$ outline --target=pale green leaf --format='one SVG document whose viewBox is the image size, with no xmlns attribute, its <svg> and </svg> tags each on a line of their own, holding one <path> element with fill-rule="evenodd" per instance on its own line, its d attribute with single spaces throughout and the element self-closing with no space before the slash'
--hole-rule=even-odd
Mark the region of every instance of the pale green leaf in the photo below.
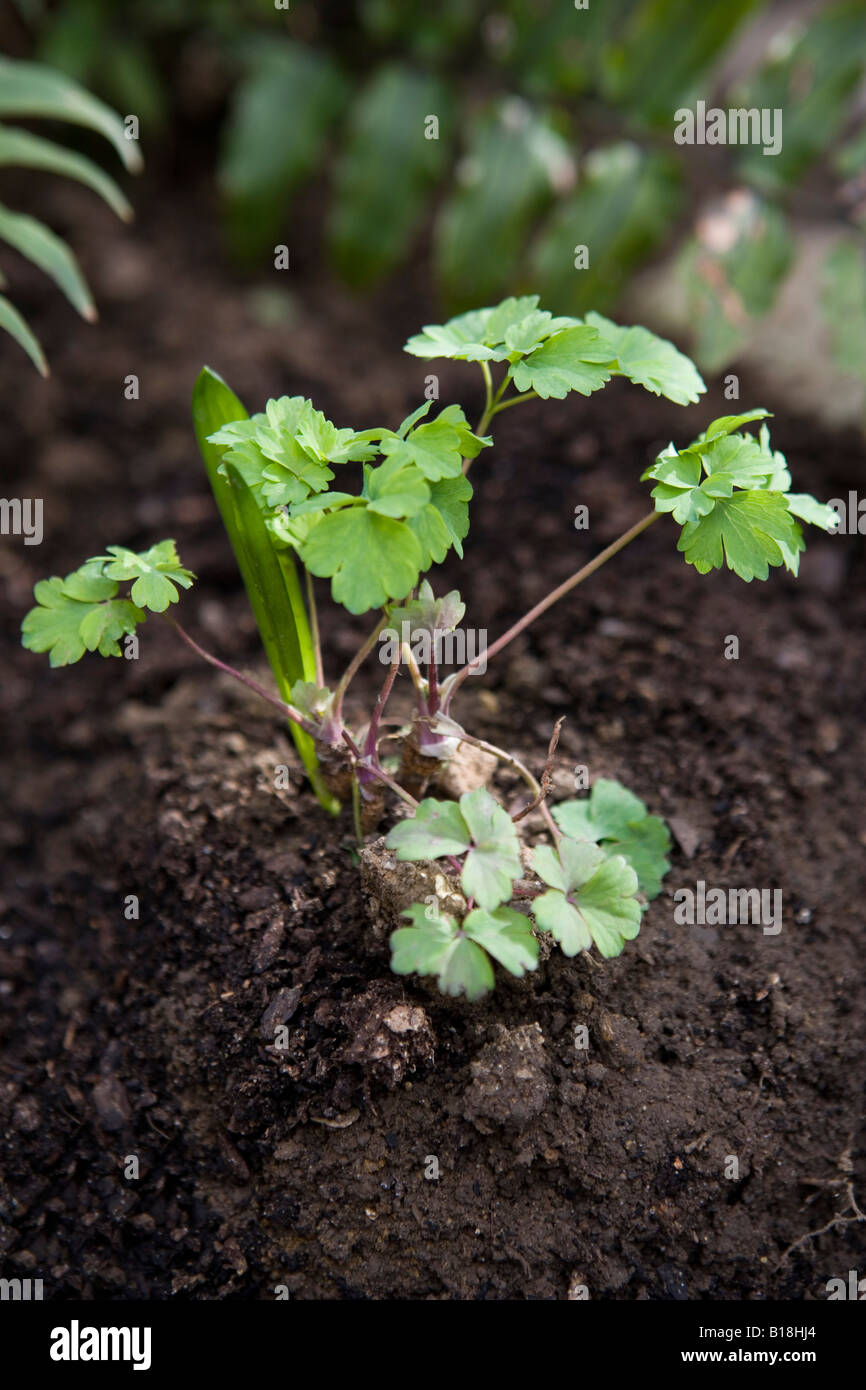
<svg viewBox="0 0 866 1390">
<path fill-rule="evenodd" d="M 89 93 L 70 77 L 48 66 L 0 57 L 0 116 L 61 120 L 87 127 L 101 134 L 111 142 L 128 170 L 137 171 L 143 163 L 136 141 L 128 139 L 123 120 L 104 103 Z"/>
<path fill-rule="evenodd" d="M 640 326 L 630 327 L 620 326 L 599 314 L 591 312 L 586 315 L 587 324 L 594 326 L 611 346 L 616 372 L 651 392 L 683 405 L 696 402 L 706 389 L 704 382 L 691 360 L 677 350 L 673 344 Z"/>
<path fill-rule="evenodd" d="M 522 977 L 526 971 L 535 969 L 538 963 L 539 947 L 528 920 L 523 914 L 507 907 L 500 907 L 491 912 L 476 908 L 469 912 L 462 927 L 467 936 L 481 946 L 514 976 Z"/>
<path fill-rule="evenodd" d="M 67 298 L 86 320 L 95 321 L 96 312 L 92 297 L 74 256 L 65 243 L 45 225 L 31 216 L 14 212 L 0 204 L 0 237 L 52 278 Z"/>
<path fill-rule="evenodd" d="M 605 385 L 612 375 L 609 366 L 605 365 L 610 356 L 607 346 L 596 329 L 583 324 L 561 331 L 545 341 L 541 346 L 513 366 L 511 370 L 515 386 L 519 392 L 533 390 L 542 398 L 564 398 L 572 389 L 586 396 Z"/>
<path fill-rule="evenodd" d="M 797 574 L 800 553 L 804 548 L 802 532 L 789 511 L 784 494 L 762 491 L 739 491 L 729 499 L 719 499 L 709 514 L 684 526 L 677 546 L 687 560 L 702 574 L 725 564 L 747 582 L 755 578 L 766 580 L 770 567 L 783 565 Z"/>
<path fill-rule="evenodd" d="M 460 808 L 471 838 L 471 846 L 462 871 L 461 882 L 464 893 L 475 900 L 482 909 L 493 910 L 511 897 L 514 881 L 521 876 L 522 870 L 517 832 L 509 815 L 484 788 L 462 794 Z"/>
<path fill-rule="evenodd" d="M 659 893 L 662 879 L 669 867 L 670 836 L 661 818 L 649 815 L 645 803 L 621 784 L 610 779 L 600 778 L 594 783 L 589 798 L 563 802 L 553 809 L 554 818 L 565 834 L 574 840 L 598 843 L 604 851 L 622 854 L 638 875 L 639 885 L 650 899 Z M 553 885 L 553 880 L 542 874 L 546 881 Z"/>
<path fill-rule="evenodd" d="M 388 599 L 404 597 L 417 582 L 423 558 L 420 542 L 406 523 L 376 513 L 365 507 L 356 506 L 328 514 L 317 521 L 300 548 L 301 561 L 317 577 L 332 577 L 333 598 L 355 614 L 383 606 Z"/>
<path fill-rule="evenodd" d="M 45 356 L 37 339 L 21 315 L 5 296 L 0 295 L 0 328 L 8 333 L 24 350 L 43 377 L 47 377 L 49 373 Z"/>
<path fill-rule="evenodd" d="M 0 125 L 0 164 L 43 170 L 69 177 L 89 187 L 99 195 L 123 221 L 132 219 L 132 207 L 114 180 L 89 158 L 30 132 Z"/>
</svg>

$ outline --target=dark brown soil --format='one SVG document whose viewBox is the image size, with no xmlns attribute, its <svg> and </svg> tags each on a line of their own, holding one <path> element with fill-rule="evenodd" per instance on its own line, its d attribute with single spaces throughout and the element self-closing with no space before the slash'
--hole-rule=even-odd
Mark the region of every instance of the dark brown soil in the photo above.
<svg viewBox="0 0 866 1390">
<path fill-rule="evenodd" d="M 55 376 L 45 386 L 3 342 L 5 494 L 44 497 L 47 539 L 39 548 L 4 539 L 3 818 L 1 1273 L 44 1278 L 47 1298 L 270 1299 L 279 1285 L 302 1298 L 563 1299 L 579 1284 L 595 1299 L 823 1299 L 827 1280 L 865 1266 L 866 1227 L 842 1221 L 782 1258 L 790 1245 L 846 1213 L 847 1183 L 864 1203 L 863 766 L 864 563 L 861 539 L 814 539 L 797 582 L 782 574 L 747 587 L 728 573 L 701 578 L 683 566 L 668 523 L 657 526 L 468 685 L 457 713 L 472 732 L 514 749 L 538 769 L 555 719 L 565 713 L 556 784 L 567 795 L 574 765 L 624 780 L 676 829 L 673 868 L 635 943 L 612 963 L 552 957 L 524 982 L 503 978 L 490 1001 L 470 1007 L 393 976 L 363 901 L 348 817 L 333 824 L 312 800 L 276 715 L 203 666 L 156 619 L 144 630 L 140 661 L 84 662 L 60 673 L 16 645 L 34 579 L 71 568 L 112 541 L 139 545 L 172 534 L 201 582 L 183 604 L 188 628 L 227 659 L 263 671 L 257 640 L 191 438 L 186 400 L 202 361 L 220 370 L 251 405 L 280 392 L 307 393 L 341 424 L 399 420 L 419 399 L 427 367 L 400 354 L 402 337 L 436 312 L 408 278 L 365 309 L 334 287 L 296 235 L 284 322 L 263 327 L 247 285 L 231 277 L 207 229 L 212 217 L 194 190 L 144 196 L 140 223 L 123 235 L 84 198 L 57 195 L 54 225 L 90 228 L 84 260 L 97 288 L 104 321 L 87 330 L 19 273 L 23 304 L 48 344 Z M 639 472 L 659 447 L 728 409 L 717 386 L 688 414 L 620 385 L 586 402 L 540 405 L 502 418 L 495 459 L 479 463 L 466 566 L 446 565 L 443 581 L 462 587 L 471 623 L 495 633 L 647 509 Z M 752 926 L 692 928 L 674 925 L 672 893 L 696 883 L 782 889 L 785 923 L 775 938 Z M 865 484 L 858 440 L 820 437 L 806 422 L 781 417 L 774 431 L 800 486 L 830 497 Z M 366 627 L 334 614 L 324 624 L 332 674 Z M 479 403 L 471 368 L 441 371 L 442 398 Z M 375 669 L 351 688 L 359 718 L 374 687 Z M 277 763 L 293 768 L 292 791 L 273 789 Z M 572 528 L 576 503 L 590 505 L 590 533 Z M 275 1020 L 288 1024 L 288 1050 L 269 1046 Z M 140 376 L 141 400 L 124 401 L 123 377 Z M 740 660 L 723 658 L 726 635 L 739 636 Z M 516 804 L 520 787 L 506 774 L 498 788 Z M 140 899 L 139 921 L 123 916 L 129 894 Z M 574 1047 L 579 1024 L 591 1033 L 588 1052 Z"/>
</svg>

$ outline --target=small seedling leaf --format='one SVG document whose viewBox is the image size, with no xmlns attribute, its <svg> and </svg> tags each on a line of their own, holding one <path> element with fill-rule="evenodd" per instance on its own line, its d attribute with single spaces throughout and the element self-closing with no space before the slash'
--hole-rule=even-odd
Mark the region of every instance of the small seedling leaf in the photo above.
<svg viewBox="0 0 866 1390">
<path fill-rule="evenodd" d="M 637 936 L 640 927 L 641 907 L 634 895 L 638 889 L 638 876 L 622 855 L 609 856 L 597 845 L 564 837 L 559 842 L 557 855 L 545 847 L 535 852 L 534 864 L 539 875 L 554 886 L 533 901 L 533 912 L 539 927 L 551 933 L 567 956 L 571 956 L 595 943 L 603 956 L 612 957 L 621 954 L 625 941 Z"/>
<path fill-rule="evenodd" d="M 586 315 L 586 323 L 596 328 L 612 349 L 611 370 L 657 395 L 661 395 L 681 405 L 697 402 L 706 387 L 694 364 L 671 343 L 640 326 L 628 327 L 618 325 L 599 314 L 591 312 Z"/>
<path fill-rule="evenodd" d="M 651 899 L 659 894 L 663 877 L 669 868 L 668 853 L 672 842 L 662 818 L 650 815 L 644 802 L 615 780 L 599 778 L 594 784 L 588 798 L 563 802 L 554 808 L 554 817 L 565 835 L 580 841 L 590 841 L 600 845 L 604 851 L 622 854 L 637 874 L 641 890 Z M 557 886 L 546 874 L 541 874 L 545 881 Z"/>
</svg>

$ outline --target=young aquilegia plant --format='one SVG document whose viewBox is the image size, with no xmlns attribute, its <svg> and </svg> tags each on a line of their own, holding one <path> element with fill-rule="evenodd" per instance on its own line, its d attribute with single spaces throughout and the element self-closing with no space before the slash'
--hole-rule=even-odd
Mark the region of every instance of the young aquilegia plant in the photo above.
<svg viewBox="0 0 866 1390">
<path fill-rule="evenodd" d="M 516 977 L 537 966 L 540 939 L 547 933 L 569 957 L 595 944 L 604 957 L 615 957 L 638 932 L 643 909 L 660 890 L 670 844 L 666 825 L 623 785 L 599 778 L 587 798 L 546 806 L 557 725 L 540 783 L 518 758 L 465 732 L 452 711 L 461 686 L 540 615 L 666 513 L 681 527 L 677 548 L 701 574 L 726 565 L 748 582 L 781 565 L 797 574 L 804 521 L 832 531 L 836 513 L 808 495 L 793 493 L 785 459 L 770 446 L 765 409 L 721 417 L 684 449 L 669 445 L 642 476 L 652 483 L 653 509 L 459 669 L 444 678 L 438 666 L 442 642 L 460 626 L 466 609 L 457 591 L 437 597 L 424 575 L 454 547 L 460 557 L 469 526 L 470 465 L 492 442 L 487 430 L 498 413 L 529 399 L 589 395 L 617 375 L 682 405 L 697 401 L 705 386 L 690 359 L 642 327 L 622 327 L 592 312 L 584 320 L 552 316 L 530 295 L 459 316 L 410 338 L 405 350 L 418 357 L 478 362 L 485 384 L 485 408 L 474 431 L 457 404 L 438 409 L 428 399 L 396 428 L 338 429 L 303 397 L 282 397 L 251 418 L 220 377 L 204 368 L 195 387 L 193 407 L 197 437 L 279 690 L 278 697 L 205 651 L 170 617 L 179 635 L 204 659 L 246 683 L 286 715 L 319 801 L 332 812 L 351 797 L 359 839 L 380 822 L 388 790 L 410 808 L 385 841 L 401 861 L 443 861 L 460 911 L 441 911 L 437 897 L 411 905 L 391 939 L 393 970 L 436 976 L 442 992 L 477 999 L 494 985 L 492 959 Z M 22 627 L 24 645 L 59 666 L 78 661 L 86 650 L 119 657 L 119 642 L 155 613 L 167 616 L 194 577 L 181 563 L 170 539 L 139 554 L 114 544 L 69 575 L 41 581 Z M 423 796 L 463 744 L 476 745 L 520 773 L 531 797 L 512 817 L 482 785 L 456 800 Z M 332 598 L 354 615 L 376 610 L 376 624 L 335 685 L 325 684 L 312 577 L 330 579 Z M 389 668 L 364 728 L 347 729 L 342 710 L 349 683 L 377 645 Z M 402 661 L 414 682 L 415 708 L 410 724 L 399 729 L 400 761 L 383 760 L 385 710 Z M 533 850 L 528 878 L 515 825 L 538 808 L 552 841 Z M 746 428 L 761 421 L 757 438 Z"/>
</svg>

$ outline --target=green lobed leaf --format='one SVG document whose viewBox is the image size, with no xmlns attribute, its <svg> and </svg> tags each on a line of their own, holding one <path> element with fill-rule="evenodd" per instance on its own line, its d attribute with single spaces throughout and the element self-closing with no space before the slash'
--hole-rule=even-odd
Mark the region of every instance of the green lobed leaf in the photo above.
<svg viewBox="0 0 866 1390">
<path fill-rule="evenodd" d="M 678 451 L 671 443 L 641 477 L 657 481 L 652 493 L 657 512 L 669 512 L 684 528 L 678 547 L 702 573 L 721 565 L 724 559 L 742 578 L 767 577 L 769 566 L 784 564 L 796 574 L 804 541 L 793 516 L 832 532 L 837 524 L 833 509 L 806 494 L 788 493 L 792 481 L 784 456 L 771 448 L 768 427 L 762 424 L 758 439 L 738 431 L 741 425 L 765 418 L 768 412 L 760 408 L 741 415 L 717 418 L 688 448 Z M 719 502 L 734 503 L 717 512 Z"/>
<path fill-rule="evenodd" d="M 474 907 L 461 926 L 452 917 L 415 902 L 402 914 L 414 925 L 396 930 L 391 937 L 392 969 L 399 974 L 437 975 L 440 992 L 454 996 L 464 994 L 470 1001 L 480 998 L 495 986 L 490 955 L 518 979 L 537 966 L 539 947 L 528 919 L 522 913 L 503 907 L 490 911 Z"/>
<path fill-rule="evenodd" d="M 382 452 L 404 464 L 414 463 L 428 480 L 434 482 L 446 478 L 458 477 L 462 472 L 463 458 L 475 458 L 482 448 L 493 444 L 490 437 L 480 438 L 471 431 L 460 406 L 450 405 L 442 410 L 436 419 L 410 428 L 402 439 L 398 436 L 384 437 L 382 441 Z"/>
<path fill-rule="evenodd" d="M 643 478 L 655 478 L 659 481 L 652 494 L 657 510 L 670 512 L 681 525 L 711 513 L 717 498 L 731 497 L 735 488 L 746 490 L 768 487 L 777 472 L 774 455 L 747 434 L 720 432 L 707 439 L 701 438 L 686 449 L 679 452 L 671 445 L 644 474 Z"/>
<path fill-rule="evenodd" d="M 645 803 L 621 784 L 611 779 L 599 778 L 593 785 L 589 798 L 562 802 L 552 810 L 555 820 L 565 834 L 575 840 L 595 842 L 606 851 L 621 854 L 636 872 L 641 890 L 651 899 L 660 893 L 662 879 L 669 868 L 668 854 L 671 844 L 669 833 L 661 818 L 649 814 Z"/>
<path fill-rule="evenodd" d="M 435 597 L 430 583 L 425 579 L 420 585 L 417 598 L 390 610 L 389 620 L 391 625 L 400 630 L 405 622 L 414 631 L 423 630 L 431 634 L 452 632 L 460 625 L 466 610 L 457 590 L 453 590 L 439 598 Z"/>
<path fill-rule="evenodd" d="M 76 663 L 86 651 L 98 650 L 102 656 L 121 656 L 117 638 L 127 633 L 133 633 L 146 616 L 142 609 L 126 599 L 116 599 L 118 584 L 102 574 L 102 561 L 90 560 L 63 579 L 56 577 L 38 582 L 33 589 L 37 605 L 27 613 L 21 625 L 22 644 L 26 649 L 39 653 L 48 652 L 51 667 L 58 667 Z"/>
<path fill-rule="evenodd" d="M 38 583 L 33 587 L 37 606 L 30 610 L 22 622 L 22 643 L 25 648 L 38 653 L 49 652 L 50 666 L 57 667 L 75 663 L 82 657 L 86 648 L 80 633 L 81 622 L 90 611 L 90 605 L 73 599 L 64 593 L 63 580 L 56 576 Z"/>
<path fill-rule="evenodd" d="M 597 329 L 603 338 L 611 345 L 613 358 L 612 370 L 657 395 L 661 395 L 681 405 L 697 402 L 701 393 L 706 391 L 705 383 L 690 359 L 678 351 L 673 344 L 640 326 L 628 327 L 621 326 L 595 312 L 586 314 L 586 322 Z"/>
<path fill-rule="evenodd" d="M 398 859 L 405 861 L 420 861 L 465 853 L 471 842 L 471 835 L 459 805 L 454 802 L 428 798 L 421 802 L 413 815 L 401 821 L 389 832 L 386 842 L 388 848 L 396 850 Z"/>
<path fill-rule="evenodd" d="M 419 334 L 413 335 L 404 346 L 404 350 L 411 355 L 425 359 L 448 358 L 453 360 L 472 361 L 502 360 L 507 354 L 503 352 L 498 358 L 494 349 L 483 342 L 491 309 L 473 310 L 454 317 L 442 325 L 426 325 Z"/>
<path fill-rule="evenodd" d="M 363 507 L 357 506 L 327 514 L 316 521 L 299 550 L 301 561 L 315 576 L 332 578 L 332 596 L 352 613 L 357 614 L 383 606 L 388 599 L 404 597 L 417 582 L 424 558 L 419 540 L 406 523 Z"/>
<path fill-rule="evenodd" d="M 225 448 L 221 468 L 223 474 L 229 464 L 234 465 L 262 507 L 268 508 L 304 502 L 312 493 L 322 492 L 335 475 L 328 465 L 373 458 L 377 451 L 373 439 L 379 432 L 356 432 L 349 428 L 336 428 L 307 398 L 296 396 L 268 400 L 264 412 L 223 425 L 209 437 L 209 442 Z"/>
<path fill-rule="evenodd" d="M 298 680 L 291 686 L 289 702 L 297 711 L 317 723 L 322 721 L 332 710 L 334 695 L 329 689 L 319 686 L 313 681 Z"/>
<path fill-rule="evenodd" d="M 533 861 L 538 874 L 552 885 L 548 891 L 533 900 L 532 909 L 539 927 L 551 933 L 569 957 L 588 949 L 594 941 L 603 957 L 620 955 L 626 940 L 633 939 L 640 930 L 641 908 L 634 896 L 638 889 L 638 875 L 621 854 L 609 856 L 597 845 L 564 837 L 559 842 L 556 854 L 545 846 L 534 852 Z"/>
<path fill-rule="evenodd" d="M 831 534 L 837 531 L 839 524 L 839 516 L 833 508 L 826 504 L 818 502 L 815 498 L 808 494 L 801 494 L 785 493 L 785 498 L 789 511 L 800 519 L 817 526 Z"/>
<path fill-rule="evenodd" d="M 710 514 L 685 524 L 677 545 L 688 563 L 704 574 L 725 564 L 747 583 L 756 578 L 766 580 L 771 567 L 784 565 L 794 574 L 798 573 L 800 551 L 805 549 L 800 526 L 794 521 L 784 494 L 757 490 L 738 491 L 729 499 L 718 499 Z"/>
<path fill-rule="evenodd" d="M 417 902 L 402 914 L 413 922 L 412 926 L 396 930 L 391 936 L 391 968 L 398 974 L 437 974 L 440 992 L 452 996 L 465 995 L 470 1002 L 480 998 L 494 987 L 495 980 L 490 960 L 484 950 L 460 931 L 455 920 L 449 916 L 433 913 Z"/>
<path fill-rule="evenodd" d="M 459 805 L 429 798 L 421 802 L 416 812 L 393 828 L 387 839 L 388 846 L 396 850 L 399 859 L 420 860 L 467 854 L 461 873 L 461 886 L 467 897 L 472 897 L 483 910 L 492 911 L 511 897 L 514 882 L 522 871 L 517 833 L 509 815 L 484 788 L 462 794 Z"/>
<path fill-rule="evenodd" d="M 471 845 L 461 875 L 461 885 L 465 894 L 473 898 L 482 909 L 492 910 L 511 898 L 514 882 L 522 873 L 518 836 L 510 816 L 485 789 L 479 788 L 461 795 L 460 808 L 471 838 Z"/>
<path fill-rule="evenodd" d="M 223 425 L 209 437 L 209 442 L 225 448 L 221 468 L 224 474 L 228 464 L 233 464 L 264 508 L 304 502 L 311 494 L 323 491 L 335 475 L 328 464 L 373 458 L 376 449 L 367 432 L 361 436 L 351 429 L 338 429 L 303 396 L 269 399 L 264 412 Z"/>
<path fill-rule="evenodd" d="M 453 546 L 459 557 L 463 558 L 462 542 L 469 530 L 469 514 L 468 503 L 473 495 L 472 485 L 464 475 L 453 479 L 444 479 L 430 485 L 431 500 L 429 506 L 412 519 L 411 525 L 423 547 L 429 544 L 431 557 L 437 563 L 441 561 L 449 545 Z M 434 526 L 438 538 L 444 530 L 447 543 L 443 551 L 439 541 L 434 551 L 432 536 Z M 428 568 L 430 561 L 426 561 L 422 568 Z"/>
<path fill-rule="evenodd" d="M 596 329 L 587 325 L 578 325 L 563 330 L 548 339 L 531 353 L 512 366 L 511 373 L 517 390 L 521 392 L 533 390 L 544 399 L 552 397 L 562 399 L 573 389 L 586 396 L 604 386 L 611 377 L 609 346 Z"/>
<path fill-rule="evenodd" d="M 568 317 L 556 317 L 549 312 L 538 308 L 539 295 L 508 297 L 495 306 L 474 310 L 455 316 L 443 325 L 428 325 L 405 344 L 404 350 L 412 355 L 428 359 L 446 357 L 456 360 L 492 361 L 514 360 L 531 352 L 550 337 L 568 327 L 576 327 L 579 321 Z M 448 411 L 460 410 L 452 405 Z"/>
<path fill-rule="evenodd" d="M 195 577 L 180 563 L 174 540 L 163 540 L 140 554 L 119 546 L 107 546 L 109 554 L 99 558 L 104 564 L 104 574 L 113 580 L 134 580 L 130 593 L 133 604 L 160 613 L 179 600 L 178 585 L 185 589 L 190 588 Z"/>
<path fill-rule="evenodd" d="M 145 613 L 128 599 L 112 599 L 89 605 L 89 610 L 80 623 L 79 632 L 86 649 L 91 652 L 97 650 L 104 657 L 121 655 L 118 639 L 124 635 L 134 633 L 138 624 L 145 620 Z"/>
<path fill-rule="evenodd" d="M 747 412 L 736 415 L 729 415 L 717 418 L 710 423 L 690 448 L 694 449 L 701 443 L 715 438 L 720 435 L 731 434 L 740 430 L 744 424 L 772 417 L 771 413 L 763 408 L 755 408 Z"/>
<path fill-rule="evenodd" d="M 389 457 L 377 468 L 365 467 L 364 493 L 369 510 L 394 518 L 411 518 L 430 502 L 430 490 L 421 470 L 412 463 L 406 463 L 403 456 L 395 454 Z"/>
<path fill-rule="evenodd" d="M 534 970 L 538 964 L 539 944 L 532 931 L 530 922 L 525 915 L 515 910 L 502 906 L 493 911 L 475 908 L 470 911 L 463 924 L 463 929 L 468 937 L 482 947 L 513 975 L 521 978 L 527 970 Z"/>
</svg>

